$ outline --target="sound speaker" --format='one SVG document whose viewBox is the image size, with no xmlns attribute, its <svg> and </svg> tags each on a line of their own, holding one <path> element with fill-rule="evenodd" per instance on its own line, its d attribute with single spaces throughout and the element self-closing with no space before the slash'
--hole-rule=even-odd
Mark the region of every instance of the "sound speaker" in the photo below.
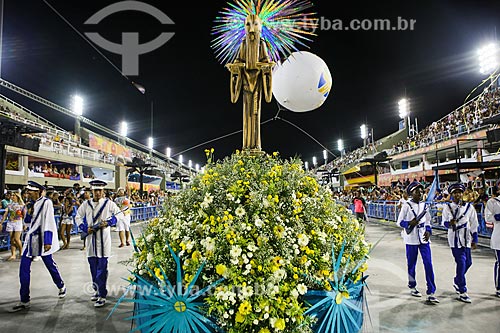
<svg viewBox="0 0 500 333">
<path fill-rule="evenodd" d="M 492 129 L 494 130 L 487 131 L 487 139 L 488 143 L 492 143 L 499 142 L 500 140 L 500 129 Z"/>
</svg>

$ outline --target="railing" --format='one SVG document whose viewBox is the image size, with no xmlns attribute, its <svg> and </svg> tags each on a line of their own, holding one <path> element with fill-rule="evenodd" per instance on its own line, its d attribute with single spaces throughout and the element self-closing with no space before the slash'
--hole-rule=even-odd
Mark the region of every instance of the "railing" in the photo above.
<svg viewBox="0 0 500 333">
<path fill-rule="evenodd" d="M 373 218 L 396 222 L 399 214 L 400 209 L 397 206 L 398 201 L 373 201 L 367 203 L 367 216 Z M 429 212 L 431 216 L 432 226 L 435 229 L 448 230 L 443 226 L 441 226 L 442 218 L 442 212 L 443 208 L 446 203 L 440 202 L 431 202 Z M 492 230 L 486 227 L 484 210 L 485 208 L 483 203 L 473 205 L 476 210 L 479 224 L 478 229 L 478 235 L 486 237 L 491 237 Z M 354 213 L 354 204 L 347 204 L 340 202 L 339 203 L 347 207 Z"/>
<path fill-rule="evenodd" d="M 158 216 L 159 211 L 161 210 L 161 206 L 146 206 L 144 207 L 135 207 L 131 208 L 131 223 L 136 222 L 142 221 L 146 221 Z M 10 238 L 8 233 L 4 231 L 5 232 L 0 233 L 0 250 L 5 250 L 10 248 Z M 77 234 L 80 232 L 73 218 L 73 227 L 71 233 L 73 235 Z M 55 221 L 59 231 L 60 222 L 61 218 L 60 215 L 55 215 Z M 6 210 L 0 209 L 0 216 L 4 216 L 3 215 Z M 24 240 L 25 232 L 23 232 L 21 239 Z M 5 221 L 3 231 L 5 228 L 7 221 Z"/>
</svg>

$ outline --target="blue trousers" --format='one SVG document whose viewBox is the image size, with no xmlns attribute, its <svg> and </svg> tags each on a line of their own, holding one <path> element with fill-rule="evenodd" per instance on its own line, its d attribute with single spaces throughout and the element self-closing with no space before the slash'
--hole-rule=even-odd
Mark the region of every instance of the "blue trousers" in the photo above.
<svg viewBox="0 0 500 333">
<path fill-rule="evenodd" d="M 494 274 L 495 286 L 497 291 L 500 291 L 500 250 L 495 250 L 496 262 L 495 261 Z"/>
<path fill-rule="evenodd" d="M 420 252 L 424 266 L 425 273 L 426 277 L 427 289 L 427 295 L 436 293 L 436 288 L 432 263 L 432 257 L 431 252 L 430 245 L 428 242 L 427 244 L 413 245 L 406 245 L 406 251 L 408 271 L 408 276 L 409 280 L 408 287 L 411 288 L 415 288 L 417 283 L 416 282 L 416 273 L 415 269 L 418 256 L 418 250 Z"/>
<path fill-rule="evenodd" d="M 25 303 L 30 301 L 30 278 L 32 258 L 22 255 L 21 260 L 19 274 L 20 282 L 21 286 L 20 291 L 20 296 L 21 302 Z M 61 288 L 65 285 L 59 273 L 57 264 L 53 261 L 52 255 L 41 256 L 41 257 L 45 265 L 51 276 L 53 281 L 58 288 Z"/>
<path fill-rule="evenodd" d="M 462 247 L 463 248 L 451 248 L 453 256 L 454 256 L 456 264 L 456 274 L 454 279 L 454 283 L 458 286 L 459 293 L 463 293 L 467 292 L 465 275 L 472 264 L 471 249 Z"/>
<path fill-rule="evenodd" d="M 101 258 L 95 257 L 88 257 L 94 290 L 97 292 L 98 297 L 106 298 L 107 294 L 106 283 L 107 285 L 108 269 L 108 257 Z"/>
</svg>

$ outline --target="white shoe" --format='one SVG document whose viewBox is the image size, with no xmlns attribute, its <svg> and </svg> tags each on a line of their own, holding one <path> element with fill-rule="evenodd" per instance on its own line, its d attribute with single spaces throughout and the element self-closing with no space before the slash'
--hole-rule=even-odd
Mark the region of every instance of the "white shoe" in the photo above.
<svg viewBox="0 0 500 333">
<path fill-rule="evenodd" d="M 16 311 L 26 310 L 30 308 L 30 302 L 26 302 L 26 303 L 23 302 L 19 302 L 12 308 L 12 312 L 18 312 Z"/>
<path fill-rule="evenodd" d="M 457 299 L 460 301 L 464 302 L 465 303 L 472 303 L 471 299 L 468 295 L 467 293 L 461 293 Z"/>
<path fill-rule="evenodd" d="M 95 302 L 94 307 L 103 307 L 105 305 L 106 299 L 106 298 L 99 297 L 97 301 Z"/>
<path fill-rule="evenodd" d="M 430 303 L 437 304 L 441 302 L 436 298 L 434 294 L 429 294 L 427 298 L 427 301 Z"/>
<path fill-rule="evenodd" d="M 91 298 L 90 300 L 94 302 L 96 302 L 99 298 L 98 294 L 96 292 Z"/>
<path fill-rule="evenodd" d="M 63 287 L 59 289 L 58 297 L 60 298 L 64 298 L 66 295 L 66 288 L 64 285 Z"/>
<path fill-rule="evenodd" d="M 41 257 L 39 256 L 34 256 L 32 260 L 32 261 L 36 262 L 41 260 Z"/>
<path fill-rule="evenodd" d="M 459 287 L 455 284 L 453 284 L 453 286 L 455 290 L 456 294 L 460 294 Z"/>
<path fill-rule="evenodd" d="M 411 288 L 410 291 L 411 295 L 415 297 L 422 297 L 422 294 L 415 288 Z"/>
<path fill-rule="evenodd" d="M 500 298 L 500 291 L 499 289 L 496 293 L 496 296 Z"/>
</svg>

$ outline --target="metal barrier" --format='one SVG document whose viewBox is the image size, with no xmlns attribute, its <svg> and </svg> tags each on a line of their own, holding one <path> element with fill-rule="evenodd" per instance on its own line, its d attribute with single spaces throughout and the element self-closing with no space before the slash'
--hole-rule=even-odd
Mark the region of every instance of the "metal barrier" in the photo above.
<svg viewBox="0 0 500 333">
<path fill-rule="evenodd" d="M 386 220 L 396 222 L 399 212 L 396 201 L 373 201 L 367 203 L 367 213 L 368 217 Z M 442 218 L 442 211 L 443 207 L 447 203 L 439 202 L 431 202 L 429 212 L 431 216 L 432 227 L 436 229 L 447 230 L 444 226 L 441 226 Z M 491 237 L 492 229 L 487 228 L 485 221 L 484 204 L 480 203 L 473 206 L 476 210 L 479 224 L 478 229 L 478 234 L 487 237 Z M 354 213 L 354 205 L 351 204 L 347 207 Z"/>
<path fill-rule="evenodd" d="M 131 223 L 141 221 L 145 221 L 153 218 L 158 216 L 159 210 L 162 208 L 158 206 L 145 206 L 143 207 L 135 207 L 131 208 Z M 10 248 L 10 240 L 9 233 L 5 232 L 0 233 L 0 250 L 5 250 Z M 80 232 L 73 216 L 73 227 L 70 235 L 78 234 Z M 54 215 L 58 231 L 60 229 L 61 215 Z M 4 214 L 5 210 L 0 209 L 0 217 Z M 6 225 L 8 221 L 4 221 L 3 230 L 5 230 Z M 23 232 L 21 238 L 23 240 L 26 233 L 27 232 Z"/>
</svg>

